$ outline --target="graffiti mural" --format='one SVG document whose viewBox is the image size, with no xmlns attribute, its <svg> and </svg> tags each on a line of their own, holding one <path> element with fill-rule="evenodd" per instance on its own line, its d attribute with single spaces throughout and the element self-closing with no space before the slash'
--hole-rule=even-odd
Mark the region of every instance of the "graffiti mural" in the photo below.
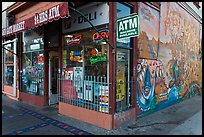
<svg viewBox="0 0 204 137">
<path fill-rule="evenodd" d="M 201 28 L 201 24 L 187 12 L 181 7 L 177 3 L 171 2 L 162 2 L 161 6 L 160 17 L 161 18 L 156 17 L 157 21 L 153 21 L 155 13 L 151 16 L 148 14 L 151 18 L 150 17 L 148 21 L 152 20 L 152 22 L 160 22 L 160 27 L 156 28 L 150 22 L 145 25 L 141 25 L 140 28 L 141 31 L 138 42 L 138 46 L 140 54 L 140 58 L 137 63 L 136 91 L 136 98 L 138 109 L 138 117 L 161 109 L 167 107 L 171 105 L 192 97 L 196 95 L 201 94 L 202 88 L 202 54 L 201 41 L 202 37 Z M 146 5 L 140 2 L 139 8 L 140 20 L 147 20 L 146 16 L 142 18 L 144 13 L 148 13 L 147 10 L 151 8 Z M 152 47 L 152 51 L 148 50 L 145 50 L 145 48 L 148 44 Z M 157 33 L 159 33 L 159 40 L 157 36 L 152 34 L 155 33 L 155 29 L 157 29 Z M 151 56 L 152 53 L 159 53 L 155 56 Z M 139 49 L 144 47 L 143 52 Z M 151 43 L 153 39 L 155 42 Z M 156 52 L 155 49 L 159 49 Z M 157 43 L 158 47 L 156 45 Z"/>
</svg>

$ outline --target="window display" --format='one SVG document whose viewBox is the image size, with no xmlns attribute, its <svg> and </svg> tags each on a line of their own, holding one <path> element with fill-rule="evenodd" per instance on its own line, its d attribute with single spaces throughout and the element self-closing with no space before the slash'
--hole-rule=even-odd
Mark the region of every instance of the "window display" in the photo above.
<svg viewBox="0 0 204 137">
<path fill-rule="evenodd" d="M 100 35 L 93 30 L 77 33 L 65 35 L 64 38 L 63 57 L 63 68 L 62 75 L 63 79 L 62 86 L 62 96 L 66 97 L 67 99 L 78 100 L 100 104 L 100 107 L 98 106 L 99 111 L 108 113 L 108 103 L 99 103 L 103 101 L 109 102 L 107 100 L 108 96 L 99 89 L 105 86 L 101 83 L 97 83 L 95 78 L 103 77 L 103 78 L 107 79 L 108 55 L 108 46 L 101 36 L 102 35 L 108 39 L 109 35 L 107 27 L 106 29 L 101 29 L 98 31 L 102 34 Z M 106 94 L 110 93 L 109 92 L 108 86 L 106 86 Z M 72 91 L 68 90 L 66 89 L 72 89 Z"/>
<path fill-rule="evenodd" d="M 36 33 L 40 30 L 29 30 L 25 32 L 24 33 L 24 43 L 23 62 L 23 74 L 22 78 L 23 86 L 23 91 L 32 94 L 39 95 L 43 95 L 44 93 L 44 57 L 43 53 L 44 43 L 42 38 L 43 36 L 42 34 Z"/>
<path fill-rule="evenodd" d="M 107 53 L 108 48 L 107 44 L 103 41 L 102 37 L 97 33 L 94 32 L 96 31 L 90 30 L 92 31 L 78 33 L 70 35 L 65 35 L 65 44 L 63 52 L 63 68 L 64 70 L 68 70 L 68 68 L 77 67 L 83 67 L 84 65 L 84 75 L 87 76 L 106 76 L 107 74 Z M 108 29 L 101 29 L 100 32 L 105 38 L 108 38 Z"/>
</svg>

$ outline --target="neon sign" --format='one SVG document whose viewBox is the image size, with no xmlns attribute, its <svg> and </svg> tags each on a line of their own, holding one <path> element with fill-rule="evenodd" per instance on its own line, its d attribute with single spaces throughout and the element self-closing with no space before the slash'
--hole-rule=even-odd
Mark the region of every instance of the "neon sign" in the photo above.
<svg viewBox="0 0 204 137">
<path fill-rule="evenodd" d="M 99 33 L 95 33 L 95 34 L 93 34 L 92 38 L 94 42 L 101 42 L 104 39 L 101 37 L 101 35 L 105 38 L 107 39 L 109 38 L 109 32 L 108 29 L 104 29 L 99 31 Z M 102 34 L 100 35 L 100 34 Z M 99 33 L 100 33 L 100 34 Z"/>
<path fill-rule="evenodd" d="M 99 62 L 104 62 L 108 59 L 107 58 L 106 56 L 101 56 L 99 57 L 91 57 L 90 59 L 90 63 L 91 65 L 96 63 Z"/>
<path fill-rule="evenodd" d="M 76 44 L 80 44 L 81 43 L 82 35 L 81 34 L 79 35 L 74 37 L 66 40 L 67 41 L 67 45 Z"/>
<path fill-rule="evenodd" d="M 83 51 L 70 51 L 70 61 L 83 62 L 82 55 Z"/>
</svg>

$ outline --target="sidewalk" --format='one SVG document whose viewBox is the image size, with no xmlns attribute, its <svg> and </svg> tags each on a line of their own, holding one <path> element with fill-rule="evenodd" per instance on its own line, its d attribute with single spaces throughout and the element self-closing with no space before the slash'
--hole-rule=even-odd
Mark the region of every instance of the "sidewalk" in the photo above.
<svg viewBox="0 0 204 137">
<path fill-rule="evenodd" d="M 174 129 L 169 132 L 168 135 L 202 135 L 202 110 L 200 111 L 188 119 L 182 124 L 178 126 Z"/>
<path fill-rule="evenodd" d="M 15 101 L 8 98 L 3 95 L 2 96 L 2 104 L 3 102 L 15 104 L 17 106 L 21 106 L 33 111 L 40 113 L 40 114 L 48 116 L 52 118 L 83 130 L 93 134 L 96 135 L 169 135 L 173 134 L 174 135 L 187 134 L 191 135 L 202 134 L 202 122 L 201 124 L 202 118 L 202 96 L 196 96 L 192 98 L 171 106 L 149 115 L 138 119 L 126 125 L 121 126 L 119 129 L 111 130 L 106 130 L 96 126 L 80 121 L 71 118 L 60 114 L 58 113 L 58 109 L 57 105 L 51 106 L 41 107 L 37 107 L 31 106 L 19 101 Z"/>
</svg>

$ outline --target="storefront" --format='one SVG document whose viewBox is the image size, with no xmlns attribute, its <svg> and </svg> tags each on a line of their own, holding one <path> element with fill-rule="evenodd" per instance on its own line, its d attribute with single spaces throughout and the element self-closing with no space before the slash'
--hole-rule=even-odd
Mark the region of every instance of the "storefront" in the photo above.
<svg viewBox="0 0 204 137">
<path fill-rule="evenodd" d="M 116 36 L 113 30 L 117 30 L 113 19 L 115 19 L 127 16 L 133 13 L 134 7 L 129 4 L 123 4 L 118 2 L 114 3 L 98 2 L 87 4 L 78 8 L 97 29 L 98 32 L 81 16 L 75 12 L 70 12 L 70 18 L 62 20 L 62 33 L 63 37 L 62 48 L 62 64 L 60 82 L 59 109 L 59 113 L 102 127 L 108 129 L 116 128 L 122 123 L 129 120 L 134 120 L 135 109 L 133 107 L 133 97 L 132 93 L 133 87 L 133 57 L 134 42 L 133 38 L 127 38 L 122 40 L 116 39 Z M 121 122 L 121 118 L 125 115 L 132 115 L 126 120 Z M 102 37 L 102 36 L 110 42 L 113 46 L 113 49 Z M 116 7 L 119 13 L 115 14 Z M 109 15 L 113 13 L 113 17 Z"/>
<path fill-rule="evenodd" d="M 116 128 L 121 125 L 124 121 L 120 121 L 120 117 L 124 115 L 131 115 L 128 120 L 135 120 L 135 110 L 132 106 L 134 97 L 132 92 L 133 86 L 133 57 L 134 41 L 131 37 L 123 40 L 116 40 L 115 32 L 116 28 L 114 19 L 130 15 L 133 11 L 133 5 L 128 4 L 101 2 L 92 2 L 76 8 L 82 12 L 98 31 L 98 32 L 80 15 L 75 12 L 70 12 L 70 18 L 64 18 L 68 11 L 61 13 L 62 8 L 59 8 L 57 3 L 45 7 L 39 11 L 34 16 L 30 15 L 25 18 L 24 14 L 44 6 L 43 3 L 31 6 L 27 10 L 23 10 L 16 15 L 17 22 L 22 22 L 19 26 L 19 33 L 15 34 L 24 45 L 19 45 L 20 55 L 20 65 L 19 69 L 20 83 L 20 88 L 19 99 L 30 104 L 40 106 L 59 104 L 59 113 L 99 126 L 108 129 Z M 55 21 L 49 19 L 51 14 L 46 13 L 55 10 L 55 14 L 60 13 Z M 5 30 L 4 35 L 12 35 L 12 32 Z M 121 12 L 116 15 L 116 8 Z M 64 3 L 59 7 L 65 7 Z"/>
<path fill-rule="evenodd" d="M 15 15 L 15 24 L 12 25 L 2 30 L 2 35 L 5 39 L 10 36 L 16 36 L 16 43 L 9 45 L 5 43 L 5 48 L 8 48 L 16 53 L 16 55 L 12 54 L 5 50 L 5 68 L 4 68 L 6 76 L 4 78 L 4 91 L 10 90 L 9 93 L 17 88 L 21 91 L 16 98 L 25 102 L 29 104 L 40 106 L 49 105 L 49 87 L 48 89 L 49 77 L 48 65 L 49 59 L 49 50 L 55 50 L 48 46 L 51 46 L 57 42 L 58 46 L 59 42 L 54 40 L 58 39 L 59 28 L 56 28 L 57 31 L 54 30 L 57 33 L 49 33 L 48 29 L 52 30 L 49 26 L 54 20 L 55 24 L 61 20 L 61 18 L 69 17 L 68 4 L 67 2 L 41 2 L 33 4 L 26 2 L 20 2 L 15 4 L 8 9 L 9 14 Z M 48 33 L 50 34 L 49 36 L 44 34 Z M 16 51 L 18 48 L 18 54 Z M 14 77 L 10 76 L 14 74 Z M 24 6 L 25 8 L 21 8 Z"/>
</svg>

